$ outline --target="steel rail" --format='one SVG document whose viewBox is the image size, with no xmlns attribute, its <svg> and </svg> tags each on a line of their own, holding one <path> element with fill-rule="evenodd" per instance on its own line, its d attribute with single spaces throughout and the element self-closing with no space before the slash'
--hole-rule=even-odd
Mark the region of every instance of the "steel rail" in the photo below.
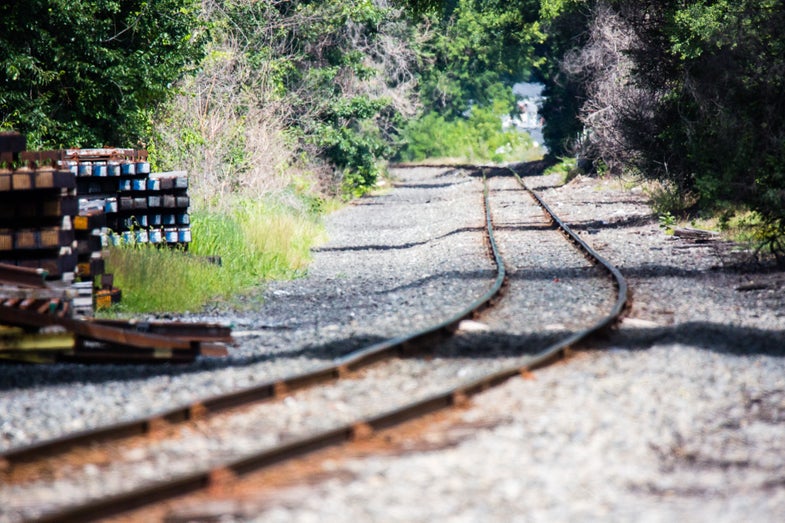
<svg viewBox="0 0 785 523">
<path fill-rule="evenodd" d="M 329 447 L 364 438 L 374 431 L 383 430 L 431 413 L 463 404 L 472 396 L 499 384 L 516 375 L 523 375 L 559 359 L 576 343 L 607 327 L 618 318 L 627 300 L 627 284 L 620 272 L 578 237 L 552 211 L 516 174 L 522 188 L 532 194 L 543 209 L 578 248 L 603 266 L 613 279 L 617 297 L 610 312 L 590 327 L 578 332 L 532 356 L 525 365 L 518 365 L 472 380 L 452 389 L 383 413 L 313 435 L 303 437 L 268 450 L 251 454 L 219 466 L 164 481 L 114 496 L 91 501 L 85 504 L 41 517 L 36 521 L 83 521 L 115 515 L 216 485 L 224 481 Z M 504 266 L 495 243 L 486 180 L 484 192 L 484 202 L 490 242 L 499 271 L 503 274 Z M 498 277 L 494 285 L 501 288 L 504 277 Z M 357 354 L 358 358 L 374 358 L 371 354 Z M 444 322 L 437 330 L 453 324 Z"/>
<path fill-rule="evenodd" d="M 43 269 L 37 269 L 13 266 L 5 263 L 0 263 L 0 282 L 11 286 L 28 287 L 46 290 L 47 286 L 44 280 L 47 274 Z"/>
<path fill-rule="evenodd" d="M 496 267 L 496 274 L 494 282 L 485 293 L 456 314 L 436 324 L 419 331 L 383 341 L 359 349 L 310 371 L 248 387 L 228 393 L 205 398 L 181 407 L 155 413 L 136 419 L 73 433 L 9 450 L 0 454 L 0 469 L 8 469 L 17 465 L 64 453 L 71 449 L 94 443 L 102 443 L 152 433 L 164 426 L 191 421 L 239 407 L 281 397 L 302 389 L 334 381 L 382 360 L 415 353 L 426 349 L 431 343 L 450 336 L 457 328 L 461 321 L 478 313 L 484 308 L 501 292 L 506 276 L 506 270 L 496 247 L 485 188 L 483 198 L 486 220 L 485 238 L 489 243 L 489 252 Z M 126 331 L 128 336 L 137 335 L 145 339 L 170 340 L 160 330 L 151 328 L 140 331 Z M 100 320 L 94 328 L 115 328 L 124 324 L 116 321 Z"/>
</svg>

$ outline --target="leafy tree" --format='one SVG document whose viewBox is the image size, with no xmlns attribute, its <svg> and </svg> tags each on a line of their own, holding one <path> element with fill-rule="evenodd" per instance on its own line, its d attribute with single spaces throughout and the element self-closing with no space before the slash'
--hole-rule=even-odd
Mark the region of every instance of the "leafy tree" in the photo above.
<svg viewBox="0 0 785 523">
<path fill-rule="evenodd" d="M 433 37 L 424 47 L 420 91 L 425 107 L 450 116 L 460 115 L 473 103 L 481 106 L 492 104 L 504 86 L 529 76 L 535 48 L 542 38 L 536 15 L 537 2 L 532 0 L 521 0 L 512 3 L 499 1 L 457 0 L 453 2 L 444 2 L 441 11 L 432 15 L 428 22 L 438 28 Z"/>
<path fill-rule="evenodd" d="M 785 23 L 785 4 L 775 0 L 702 0 L 690 3 L 679 0 L 591 0 L 583 3 L 554 1 L 558 18 L 586 14 L 587 39 L 576 46 L 555 53 L 561 56 L 559 70 L 572 84 L 577 84 L 585 97 L 577 102 L 582 137 L 591 145 L 582 151 L 615 170 L 633 169 L 649 177 L 670 180 L 679 190 L 696 192 L 702 208 L 743 204 L 756 211 L 763 219 L 765 238 L 775 251 L 785 252 L 785 96 L 785 36 L 780 29 Z M 562 144 L 571 137 L 561 134 Z"/>
<path fill-rule="evenodd" d="M 411 122 L 401 133 L 406 147 L 398 154 L 401 159 L 421 158 L 422 154 L 489 159 L 497 148 L 483 151 L 499 138 L 505 147 L 519 141 L 502 132 L 500 116 L 514 111 L 513 83 L 531 77 L 535 52 L 543 37 L 537 18 L 538 0 L 518 0 L 513 2 L 468 0 L 449 0 L 441 2 L 412 2 L 419 11 L 426 13 L 422 27 L 431 29 L 431 36 L 421 45 L 418 91 L 423 108 L 420 119 Z M 435 140 L 431 145 L 424 142 L 429 135 Z M 481 115 L 494 115 L 488 120 Z"/>
<path fill-rule="evenodd" d="M 204 15 L 213 29 L 207 57 L 197 75 L 183 83 L 183 93 L 169 106 L 155 127 L 154 145 L 162 166 L 186 165 L 194 159 L 208 166 L 205 185 L 213 188 L 212 192 L 244 190 L 253 187 L 266 191 L 282 171 L 297 166 L 320 175 L 323 188 L 344 188 L 347 193 L 359 194 L 375 184 L 382 159 L 389 156 L 395 127 L 403 116 L 414 115 L 415 26 L 400 11 L 385 0 L 350 2 L 344 0 L 269 2 L 250 0 L 204 0 Z M 173 149 L 172 143 L 184 145 Z"/>
<path fill-rule="evenodd" d="M 665 22 L 661 30 L 645 31 L 643 37 L 646 44 L 670 43 L 663 54 L 669 59 L 665 62 L 674 73 L 670 84 L 656 83 L 656 87 L 662 94 L 662 140 L 674 154 L 676 174 L 698 190 L 705 205 L 726 201 L 746 203 L 761 214 L 776 234 L 769 238 L 785 251 L 782 239 L 785 235 L 785 33 L 785 4 L 775 0 L 705 0 L 692 3 L 668 2 L 663 14 Z M 654 76 L 640 64 L 648 79 Z"/>
<path fill-rule="evenodd" d="M 578 2 L 573 0 L 543 0 L 541 4 L 542 27 L 545 37 L 537 49 L 536 77 L 545 84 L 544 95 L 545 101 L 540 111 L 545 120 L 543 132 L 545 143 L 552 156 L 559 157 L 574 153 L 574 146 L 582 132 L 583 126 L 578 117 L 580 109 L 587 96 L 585 82 L 564 70 L 563 65 L 565 57 L 576 52 L 584 46 L 588 40 L 589 10 Z"/>
<path fill-rule="evenodd" d="M 155 107 L 170 96 L 173 83 L 201 58 L 204 29 L 199 22 L 200 2 L 196 0 L 111 0 L 99 2 L 80 0 L 30 0 L 3 2 L 0 8 L 0 125 L 26 133 L 32 147 L 95 146 L 105 144 L 134 144 L 142 134 Z"/>
</svg>

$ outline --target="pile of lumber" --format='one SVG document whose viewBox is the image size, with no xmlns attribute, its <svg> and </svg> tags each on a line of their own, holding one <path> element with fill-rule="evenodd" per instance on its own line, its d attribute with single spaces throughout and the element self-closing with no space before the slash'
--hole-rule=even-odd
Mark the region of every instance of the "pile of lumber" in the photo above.
<svg viewBox="0 0 785 523">
<path fill-rule="evenodd" d="M 0 262 L 23 267 L 44 269 L 51 279 L 73 279 L 77 264 L 77 253 L 74 247 L 76 239 L 73 224 L 74 219 L 78 212 L 75 180 L 68 171 L 60 170 L 50 165 L 38 165 L 25 163 L 13 169 L 0 166 Z"/>
</svg>

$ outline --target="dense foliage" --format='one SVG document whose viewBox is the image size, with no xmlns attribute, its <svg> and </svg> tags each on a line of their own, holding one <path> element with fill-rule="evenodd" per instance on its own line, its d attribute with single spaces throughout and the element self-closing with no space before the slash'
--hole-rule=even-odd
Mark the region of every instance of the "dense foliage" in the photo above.
<svg viewBox="0 0 785 523">
<path fill-rule="evenodd" d="M 546 143 L 554 156 L 577 155 L 580 165 L 613 173 L 632 172 L 669 183 L 684 204 L 723 210 L 744 206 L 758 212 L 772 242 L 785 235 L 785 37 L 785 4 L 778 0 L 490 0 L 325 0 L 262 1 L 258 0 L 70 0 L 35 0 L 0 4 L 0 126 L 26 132 L 33 146 L 148 144 L 159 167 L 190 169 L 202 194 L 215 196 L 250 190 L 254 194 L 318 183 L 358 195 L 374 184 L 384 159 L 454 154 L 455 143 L 476 158 L 488 158 L 511 143 L 492 121 L 513 108 L 512 82 L 534 78 L 546 83 Z"/>
<path fill-rule="evenodd" d="M 93 146 L 105 144 L 136 144 L 144 135 L 145 127 L 155 107 L 167 98 L 172 85 L 201 58 L 202 29 L 199 23 L 200 2 L 196 0 L 112 0 L 97 2 L 78 0 L 17 0 L 0 3 L 0 126 L 24 132 L 33 147 Z"/>
<path fill-rule="evenodd" d="M 402 131 L 403 146 L 397 157 L 403 160 L 421 159 L 426 156 L 445 158 L 461 158 L 474 161 L 487 160 L 523 159 L 531 144 L 529 138 L 514 131 L 503 132 L 499 124 L 502 116 L 514 113 L 515 107 L 512 86 L 515 82 L 530 79 L 536 48 L 544 36 L 537 22 L 537 1 L 521 0 L 513 4 L 499 1 L 452 0 L 430 8 L 420 25 L 431 29 L 432 34 L 419 48 L 420 67 L 417 72 L 419 100 L 422 108 L 419 117 L 409 122 Z M 427 2 L 415 2 L 414 7 L 423 10 Z"/>
<path fill-rule="evenodd" d="M 785 4 L 775 0 L 703 0 L 696 2 L 666 1 L 598 0 L 563 4 L 555 11 L 555 30 L 562 17 L 585 16 L 587 39 L 562 52 L 559 73 L 586 93 L 575 114 L 583 126 L 580 136 L 557 136 L 565 144 L 571 137 L 579 153 L 596 164 L 616 172 L 633 170 L 645 176 L 668 181 L 681 194 L 694 193 L 701 208 L 730 209 L 742 204 L 759 213 L 765 225 L 766 237 L 774 251 L 783 251 L 782 237 L 785 233 L 785 35 L 781 30 L 785 23 Z"/>
<path fill-rule="evenodd" d="M 512 159 L 519 161 L 527 159 L 527 154 L 538 154 L 532 147 L 532 141 L 529 135 L 515 130 L 500 130 L 501 117 L 509 111 L 509 104 L 504 100 L 498 100 L 489 107 L 474 107 L 467 117 L 450 118 L 433 111 L 411 122 L 402 132 L 403 138 L 407 146 L 398 154 L 402 161 L 421 161 L 427 159 L 466 160 L 479 163 L 488 161 L 503 162 Z"/>
<path fill-rule="evenodd" d="M 183 91 L 162 113 L 154 129 L 153 147 L 160 166 L 187 166 L 190 170 L 205 171 L 204 179 L 196 182 L 215 195 L 241 190 L 267 192 L 287 181 L 280 178 L 280 172 L 316 172 L 324 186 L 341 188 L 348 193 L 360 193 L 373 186 L 380 171 L 380 161 L 389 156 L 394 124 L 401 118 L 413 115 L 413 78 L 415 29 L 398 9 L 384 1 L 267 2 L 246 0 L 205 0 L 204 15 L 213 30 L 207 57 L 197 75 L 183 83 Z"/>
<path fill-rule="evenodd" d="M 542 38 L 536 19 L 536 1 L 522 1 L 513 7 L 509 2 L 470 0 L 458 0 L 454 2 L 447 2 L 443 11 L 431 16 L 428 22 L 437 28 L 434 35 L 424 46 L 422 56 L 427 66 L 420 70 L 421 83 L 420 91 L 424 105 L 429 108 L 451 116 L 458 116 L 466 110 L 470 103 L 487 106 L 502 98 L 512 99 L 509 91 L 511 84 L 529 76 L 535 48 Z"/>
</svg>

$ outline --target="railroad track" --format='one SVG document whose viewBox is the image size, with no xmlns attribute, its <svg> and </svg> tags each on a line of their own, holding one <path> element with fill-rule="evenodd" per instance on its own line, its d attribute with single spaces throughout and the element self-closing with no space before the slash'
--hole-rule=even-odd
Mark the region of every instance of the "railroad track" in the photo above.
<svg viewBox="0 0 785 523">
<path fill-rule="evenodd" d="M 485 293 L 468 304 L 464 310 L 428 328 L 366 347 L 314 371 L 228 394 L 205 399 L 187 406 L 143 419 L 47 441 L 5 453 L 3 457 L 5 482 L 22 484 L 48 476 L 57 476 L 59 467 L 70 462 L 111 462 L 132 443 L 138 445 L 140 435 L 147 443 L 175 440 L 182 430 L 207 431 L 229 424 L 227 416 L 248 416 L 258 402 L 266 402 L 268 407 L 279 400 L 347 381 L 369 384 L 379 381 L 380 368 L 433 349 L 434 345 L 452 338 L 465 321 L 502 302 L 500 295 L 508 275 L 495 237 L 493 184 L 504 183 L 496 190 L 498 195 L 511 191 L 510 182 L 519 183 L 517 191 L 529 189 L 512 171 L 489 168 L 476 171 L 487 176 L 483 200 L 485 210 L 486 236 L 491 262 L 496 268 L 495 277 Z M 19 518 L 46 521 L 97 519 L 123 513 L 137 507 L 219 485 L 223 482 L 331 446 L 356 440 L 433 412 L 463 404 L 472 396 L 514 376 L 528 373 L 561 357 L 584 338 L 611 325 L 621 312 L 626 299 L 626 285 L 620 274 L 563 224 L 534 193 L 530 192 L 550 218 L 536 226 L 542 229 L 557 228 L 575 246 L 611 277 L 615 296 L 601 317 L 582 328 L 562 329 L 564 333 L 557 342 L 545 344 L 502 360 L 503 364 L 487 366 L 447 387 L 434 387 L 412 400 L 387 408 L 371 407 L 348 413 L 345 421 L 329 429 L 286 438 L 261 450 L 235 452 L 224 458 L 207 460 L 193 471 L 160 481 L 148 482 L 113 495 L 86 499 L 78 504 L 22 513 Z M 438 381 L 439 365 L 432 360 L 419 359 L 420 371 L 426 379 Z M 500 207 L 511 205 L 499 200 Z"/>
</svg>

